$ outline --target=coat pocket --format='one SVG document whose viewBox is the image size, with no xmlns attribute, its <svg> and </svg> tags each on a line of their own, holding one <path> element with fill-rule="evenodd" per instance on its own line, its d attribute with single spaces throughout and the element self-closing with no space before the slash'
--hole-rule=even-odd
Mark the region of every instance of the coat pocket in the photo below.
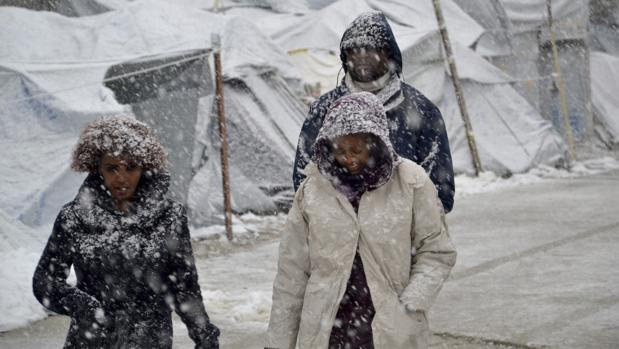
<svg viewBox="0 0 619 349">
<path fill-rule="evenodd" d="M 405 309 L 404 305 L 400 301 L 395 293 L 385 299 L 378 308 L 372 325 L 373 329 L 374 339 L 377 349 L 383 348 L 398 349 L 410 348 L 417 349 L 427 348 L 429 341 L 429 331 L 427 319 L 423 312 L 411 312 Z"/>
</svg>

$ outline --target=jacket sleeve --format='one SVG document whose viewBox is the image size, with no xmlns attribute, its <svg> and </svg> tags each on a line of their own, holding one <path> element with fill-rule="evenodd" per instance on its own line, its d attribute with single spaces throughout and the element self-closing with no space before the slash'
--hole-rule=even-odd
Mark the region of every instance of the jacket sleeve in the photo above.
<svg viewBox="0 0 619 349">
<path fill-rule="evenodd" d="M 413 213 L 414 217 L 412 235 L 414 253 L 409 283 L 402 293 L 400 298 L 403 304 L 410 310 L 428 311 L 433 303 L 456 261 L 456 252 L 449 236 L 445 220 L 445 216 L 435 188 L 426 175 L 423 183 L 414 189 Z"/>
<path fill-rule="evenodd" d="M 304 172 L 305 167 L 309 164 L 312 154 L 312 147 L 317 137 L 323 121 L 326 111 L 324 98 L 321 98 L 310 106 L 308 116 L 304 122 L 299 136 L 293 170 L 293 180 L 294 190 L 297 191 L 301 183 L 306 176 Z"/>
<path fill-rule="evenodd" d="M 455 188 L 453 167 L 448 136 L 443 118 L 438 108 L 429 100 L 417 91 L 417 98 L 421 101 L 418 104 L 419 110 L 424 116 L 423 136 L 422 137 L 423 141 L 418 148 L 419 153 L 418 155 L 419 163 L 427 172 L 438 191 L 438 195 L 443 205 L 445 212 L 448 213 L 452 210 L 454 203 Z"/>
<path fill-rule="evenodd" d="M 33 292 L 38 301 L 48 309 L 56 313 L 69 316 L 82 322 L 94 323 L 97 315 L 103 315 L 100 302 L 94 297 L 66 282 L 73 262 L 72 250 L 74 250 L 73 240 L 70 231 L 76 227 L 75 219 L 66 207 L 58 215 L 54 224 L 52 232 L 35 270 L 33 278 Z"/>
<path fill-rule="evenodd" d="M 300 322 L 301 314 L 306 287 L 310 274 L 310 263 L 308 239 L 308 226 L 301 209 L 302 194 L 304 186 L 302 185 L 297 192 L 292 206 L 288 214 L 286 226 L 282 234 L 279 250 L 278 269 L 273 288 L 272 305 L 267 335 L 267 348 L 291 349 L 295 348 Z"/>
<path fill-rule="evenodd" d="M 180 216 L 178 224 L 176 228 L 176 235 L 177 241 L 174 241 L 173 266 L 173 272 L 170 279 L 172 280 L 171 286 L 174 298 L 174 304 L 175 310 L 187 328 L 190 338 L 194 341 L 196 349 L 215 349 L 219 347 L 218 343 L 219 329 L 211 323 L 208 315 L 205 309 L 198 280 L 198 276 L 196 268 L 191 245 L 190 236 L 185 208 L 181 208 Z"/>
</svg>

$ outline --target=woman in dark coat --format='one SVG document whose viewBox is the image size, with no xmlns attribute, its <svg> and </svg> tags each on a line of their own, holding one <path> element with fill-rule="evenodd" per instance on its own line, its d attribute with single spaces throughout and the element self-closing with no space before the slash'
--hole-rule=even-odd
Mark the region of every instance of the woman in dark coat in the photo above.
<svg viewBox="0 0 619 349">
<path fill-rule="evenodd" d="M 166 197 L 170 178 L 166 171 L 165 153 L 149 128 L 137 120 L 125 117 L 115 117 L 91 123 L 83 131 L 73 154 L 72 169 L 89 173 L 75 199 L 62 208 L 55 222 L 53 230 L 33 277 L 33 290 L 36 297 L 45 307 L 59 314 L 70 316 L 71 322 L 64 348 L 172 348 L 172 331 L 171 308 L 175 310 L 187 327 L 196 348 L 218 348 L 219 329 L 211 324 L 204 307 L 192 252 L 185 208 L 180 204 Z M 66 282 L 71 266 L 75 271 L 78 283 L 73 287 Z"/>
</svg>

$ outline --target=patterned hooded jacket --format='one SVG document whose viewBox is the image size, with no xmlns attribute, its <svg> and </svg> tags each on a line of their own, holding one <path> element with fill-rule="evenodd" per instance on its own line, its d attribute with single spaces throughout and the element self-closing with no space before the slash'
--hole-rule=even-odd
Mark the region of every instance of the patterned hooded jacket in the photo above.
<svg viewBox="0 0 619 349">
<path fill-rule="evenodd" d="M 455 190 L 453 170 L 448 138 L 443 119 L 437 107 L 416 89 L 400 80 L 402 72 L 402 59 L 400 50 L 385 16 L 379 12 L 368 12 L 359 16 L 344 32 L 340 46 L 340 54 L 343 70 L 347 70 L 347 60 L 346 49 L 358 47 L 386 48 L 394 67 L 392 79 L 383 89 L 375 93 L 385 106 L 390 132 L 389 136 L 394 149 L 399 156 L 414 161 L 424 168 L 437 188 L 440 199 L 446 212 L 452 209 Z M 346 75 L 340 85 L 323 95 L 310 106 L 309 112 L 301 130 L 297 147 L 293 172 L 293 183 L 296 190 L 305 177 L 304 169 L 310 161 L 313 154 L 313 145 L 323 124 L 325 117 L 333 102 L 345 95 L 355 91 Z"/>
<path fill-rule="evenodd" d="M 387 121 L 379 101 L 369 92 L 349 94 L 332 104 L 314 147 L 314 160 L 306 168 L 307 177 L 296 192 L 280 242 L 278 268 L 273 288 L 273 300 L 268 330 L 266 347 L 284 349 L 327 348 L 334 343 L 333 334 L 339 332 L 336 318 L 346 313 L 345 298 L 351 295 L 351 280 L 360 275 L 371 296 L 369 301 L 374 309 L 369 332 L 354 341 L 370 340 L 374 349 L 420 349 L 428 347 L 429 329 L 425 313 L 429 309 L 455 262 L 456 253 L 448 234 L 442 207 L 435 188 L 423 168 L 409 160 L 399 158 L 392 149 L 388 135 Z M 366 184 L 356 205 L 340 186 L 348 183 L 347 178 L 341 176 L 330 153 L 329 145 L 336 136 L 360 133 L 373 135 L 379 145 L 372 156 L 381 155 L 368 172 L 358 174 Z M 363 269 L 355 271 L 355 263 L 362 263 Z"/>
<path fill-rule="evenodd" d="M 357 92 L 343 97 L 332 104 L 319 133 L 313 147 L 313 160 L 317 165 L 323 175 L 330 177 L 337 188 L 347 184 L 347 179 L 352 179 L 341 166 L 337 165 L 332 153 L 331 144 L 337 137 L 354 134 L 363 134 L 372 136 L 376 143 L 370 148 L 372 160 L 371 166 L 366 167 L 361 175 L 363 184 L 363 191 L 375 189 L 388 181 L 393 170 L 401 160 L 394 150 L 390 140 L 386 116 L 380 101 L 372 94 L 368 92 Z"/>
<path fill-rule="evenodd" d="M 344 96 L 332 104 L 314 145 L 313 159 L 322 174 L 329 178 L 335 188 L 346 196 L 357 213 L 361 196 L 367 191 L 372 191 L 385 184 L 390 178 L 394 170 L 401 161 L 394 151 L 389 139 L 387 121 L 383 106 L 375 96 L 368 92 L 359 92 Z M 371 325 L 375 312 L 362 261 L 356 252 L 345 292 L 340 302 L 334 326 L 330 332 L 329 349 L 348 348 L 373 348 L 373 342 Z M 332 147 L 333 141 L 339 137 L 361 133 L 368 140 L 370 153 L 368 164 L 360 174 L 352 175 L 335 160 Z"/>
</svg>

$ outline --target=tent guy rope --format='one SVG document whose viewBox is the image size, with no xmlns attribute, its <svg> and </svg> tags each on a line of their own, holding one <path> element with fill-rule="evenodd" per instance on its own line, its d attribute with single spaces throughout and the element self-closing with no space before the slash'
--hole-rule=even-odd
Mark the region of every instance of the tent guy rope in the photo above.
<svg viewBox="0 0 619 349">
<path fill-rule="evenodd" d="M 138 70 L 134 72 L 122 74 L 108 78 L 105 78 L 99 81 L 91 81 L 75 86 L 53 91 L 37 93 L 28 97 L 21 98 L 10 100 L 0 100 L 0 106 L 14 104 L 46 96 L 52 97 L 57 94 L 75 90 L 86 87 L 100 85 L 106 82 L 118 80 L 133 76 L 135 76 L 171 66 L 200 59 L 210 55 L 210 50 L 207 52 L 192 56 L 186 57 L 163 64 L 148 68 Z"/>
</svg>

